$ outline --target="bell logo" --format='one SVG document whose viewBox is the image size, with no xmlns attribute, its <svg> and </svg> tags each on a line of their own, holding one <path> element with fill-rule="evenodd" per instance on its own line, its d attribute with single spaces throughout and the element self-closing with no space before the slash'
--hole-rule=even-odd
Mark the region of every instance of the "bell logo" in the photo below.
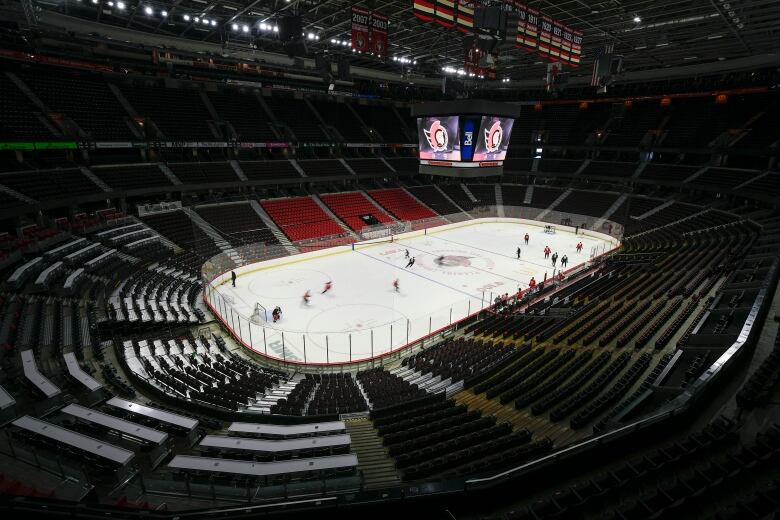
<svg viewBox="0 0 780 520">
<path fill-rule="evenodd" d="M 423 130 L 427 140 L 434 152 L 442 152 L 446 150 L 448 146 L 448 134 L 446 128 L 442 126 L 439 120 L 435 120 L 428 130 Z"/>
<path fill-rule="evenodd" d="M 503 136 L 503 132 L 500 121 L 495 121 L 490 129 L 485 129 L 485 139 L 486 151 L 489 153 L 494 153 L 500 148 Z"/>
</svg>

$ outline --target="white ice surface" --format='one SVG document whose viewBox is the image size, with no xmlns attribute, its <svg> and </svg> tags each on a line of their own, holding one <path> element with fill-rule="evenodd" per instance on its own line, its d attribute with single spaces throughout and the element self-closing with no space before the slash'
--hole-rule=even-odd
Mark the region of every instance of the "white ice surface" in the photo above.
<svg viewBox="0 0 780 520">
<path fill-rule="evenodd" d="M 519 287 L 526 288 L 532 275 L 539 281 L 554 273 L 550 261 L 544 259 L 543 249 L 546 244 L 561 257 L 568 255 L 570 268 L 589 259 L 594 252 L 599 254 L 615 246 L 605 240 L 560 230 L 555 235 L 543 234 L 542 227 L 518 222 L 473 222 L 468 225 L 447 229 L 429 229 L 427 235 L 397 239 L 393 242 L 358 246 L 354 251 L 348 247 L 334 248 L 333 254 L 310 258 L 293 256 L 280 261 L 257 264 L 256 269 L 239 275 L 236 289 L 228 281 L 218 286 L 217 291 L 226 301 L 213 305 L 245 343 L 258 352 L 289 361 L 313 363 L 336 363 L 360 360 L 388 353 L 478 311 L 498 294 L 515 293 Z M 282 308 L 283 318 L 275 324 L 255 325 L 248 322 L 257 301 L 270 312 L 277 305 Z M 416 260 L 413 267 L 406 269 L 406 249 Z M 332 291 L 320 294 L 328 280 L 333 282 Z M 313 294 L 308 305 L 302 301 L 307 289 Z M 585 244 L 582 253 L 577 254 L 575 246 L 579 240 Z M 438 265 L 435 260 L 443 254 L 446 265 Z M 530 236 L 529 246 L 522 242 L 526 231 Z M 399 279 L 400 290 L 395 292 L 392 283 Z M 520 261 L 516 253 L 518 246 L 522 249 Z"/>
</svg>

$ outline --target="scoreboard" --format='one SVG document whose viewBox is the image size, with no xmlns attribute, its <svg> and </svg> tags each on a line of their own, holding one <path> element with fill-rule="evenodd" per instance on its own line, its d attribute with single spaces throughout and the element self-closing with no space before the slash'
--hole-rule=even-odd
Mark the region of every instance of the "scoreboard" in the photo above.
<svg viewBox="0 0 780 520">
<path fill-rule="evenodd" d="M 514 121 L 519 114 L 519 106 L 478 100 L 466 100 L 416 105 L 412 107 L 412 115 L 417 117 L 419 147 L 420 173 L 438 175 L 467 177 L 499 175 L 503 173 L 503 162 L 506 157 Z"/>
</svg>

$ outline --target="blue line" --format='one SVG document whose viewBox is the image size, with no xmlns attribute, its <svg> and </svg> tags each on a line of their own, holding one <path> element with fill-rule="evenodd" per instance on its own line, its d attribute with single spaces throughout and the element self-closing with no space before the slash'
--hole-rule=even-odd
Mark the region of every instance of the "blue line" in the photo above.
<svg viewBox="0 0 780 520">
<path fill-rule="evenodd" d="M 465 292 L 425 276 L 409 270 L 403 269 L 385 260 L 378 258 L 373 257 L 364 253 L 360 251 L 355 250 L 355 252 L 367 257 L 376 261 L 382 262 L 396 269 L 398 269 L 420 277 L 424 279 L 440 285 L 444 287 L 461 293 L 466 295 L 470 299 L 474 298 L 475 299 L 479 297 Z"/>
<path fill-rule="evenodd" d="M 515 260 L 517 258 L 512 256 L 480 248 L 472 245 L 460 243 L 452 240 L 446 239 L 429 234 L 430 237 L 447 242 L 470 248 L 475 249 L 492 254 Z M 543 268 L 548 266 L 520 258 L 520 261 L 529 263 L 533 264 Z M 553 268 L 551 265 L 549 267 Z"/>
</svg>

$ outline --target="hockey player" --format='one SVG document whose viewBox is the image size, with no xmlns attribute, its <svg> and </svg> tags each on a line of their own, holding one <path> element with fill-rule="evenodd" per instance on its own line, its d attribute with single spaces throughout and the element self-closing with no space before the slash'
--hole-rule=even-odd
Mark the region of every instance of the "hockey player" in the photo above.
<svg viewBox="0 0 780 520">
<path fill-rule="evenodd" d="M 305 305 L 308 305 L 311 298 L 311 294 L 310 290 L 307 290 L 304 295 L 303 297 L 303 301 Z"/>
<path fill-rule="evenodd" d="M 407 260 L 410 256 L 408 249 L 406 249 L 405 252 L 405 258 L 407 258 Z"/>
<path fill-rule="evenodd" d="M 544 255 L 545 259 L 548 259 L 550 255 L 551 251 L 552 250 L 548 247 L 550 246 L 545 246 L 544 251 Z"/>
<path fill-rule="evenodd" d="M 551 258 L 552 262 L 552 266 L 555 267 L 558 258 L 558 254 L 556 251 L 552 256 Z"/>
<path fill-rule="evenodd" d="M 583 245 L 581 241 L 577 243 L 576 248 L 577 253 L 580 253 L 583 247 Z"/>
<path fill-rule="evenodd" d="M 329 281 L 325 283 L 323 291 L 322 290 L 321 294 L 324 294 L 330 291 L 333 285 L 332 281 Z"/>
<path fill-rule="evenodd" d="M 525 244 L 528 245 L 529 243 L 529 238 L 530 238 L 528 233 L 525 233 L 524 238 Z"/>
<path fill-rule="evenodd" d="M 437 257 L 436 261 L 437 265 L 442 265 L 444 261 L 444 255 L 440 255 L 442 256 Z"/>
<path fill-rule="evenodd" d="M 561 259 L 561 263 L 563 268 L 565 268 L 566 267 L 568 263 L 568 259 L 567 255 L 564 255 Z"/>
<path fill-rule="evenodd" d="M 400 288 L 399 279 L 395 279 L 393 283 L 393 285 L 395 292 L 399 292 Z"/>
<path fill-rule="evenodd" d="M 411 257 L 408 262 L 405 268 L 409 268 L 413 266 L 415 262 L 415 257 Z"/>
<path fill-rule="evenodd" d="M 537 284 L 537 283 L 534 277 L 532 276 L 529 282 L 529 289 L 532 291 L 536 288 Z"/>
<path fill-rule="evenodd" d="M 517 256 L 517 259 L 520 259 L 521 253 L 521 249 L 522 248 L 518 247 L 516 252 Z"/>
</svg>

